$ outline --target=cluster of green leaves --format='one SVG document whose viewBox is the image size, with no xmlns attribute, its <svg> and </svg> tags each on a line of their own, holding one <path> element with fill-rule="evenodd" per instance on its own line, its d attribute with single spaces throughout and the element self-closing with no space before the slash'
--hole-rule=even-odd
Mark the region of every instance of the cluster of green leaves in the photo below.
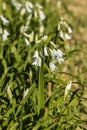
<svg viewBox="0 0 87 130">
<path fill-rule="evenodd" d="M 33 46 L 26 46 L 25 40 L 23 36 L 20 31 L 20 29 L 22 25 L 26 25 L 28 14 L 26 14 L 23 16 L 20 15 L 20 11 L 18 12 L 13 6 L 10 1 L 5 0 L 6 4 L 6 10 L 4 10 L 2 4 L 4 4 L 2 0 L 1 0 L 0 5 L 0 14 L 4 15 L 10 22 L 9 24 L 5 26 L 2 23 L 0 26 L 3 30 L 5 28 L 10 31 L 9 32 L 10 34 L 7 40 L 3 41 L 1 35 L 0 38 L 0 130 L 5 130 L 3 129 L 10 130 L 45 130 L 54 130 L 59 129 L 57 130 L 63 129 L 61 130 L 70 129 L 76 129 L 78 125 L 78 127 L 84 129 L 81 124 L 80 115 L 80 111 L 84 108 L 80 107 L 80 103 L 81 104 L 83 100 L 81 98 L 83 94 L 84 87 L 80 89 L 79 87 L 77 88 L 72 88 L 66 100 L 64 100 L 64 95 L 66 83 L 66 80 L 64 75 L 69 75 L 69 79 L 72 80 L 74 79 L 80 86 L 82 84 L 81 83 L 79 79 L 71 74 L 71 75 L 68 74 L 63 72 L 63 66 L 59 65 L 57 71 L 52 73 L 49 69 L 45 62 L 44 74 L 43 76 L 42 71 L 38 72 L 38 67 L 32 66 L 32 62 L 33 52 L 35 52 L 37 45 L 38 44 L 35 44 L 37 37 L 40 38 L 39 29 L 40 25 L 39 24 L 39 19 L 35 19 L 33 16 L 29 28 L 28 33 L 29 33 L 33 30 L 35 33 L 32 43 Z M 52 40 L 57 44 L 58 48 L 60 48 L 64 50 L 66 54 L 66 59 L 68 56 L 69 58 L 71 53 L 67 50 L 66 49 L 65 42 L 61 39 L 58 37 L 58 33 L 55 28 L 53 30 L 51 27 L 52 31 L 52 32 L 49 31 L 48 27 L 49 20 L 47 19 L 43 24 L 45 25 L 46 29 L 45 28 L 45 33 L 49 34 L 49 41 Z M 39 91 L 38 93 L 38 89 L 39 83 L 42 84 L 44 79 L 44 100 L 42 101 L 42 98 L 43 97 L 38 97 Z M 44 104 L 40 110 L 39 111 L 39 106 L 38 101 L 42 102 L 44 103 L 41 104 Z M 51 19 L 51 16 L 47 18 Z M 27 95 L 25 95 L 25 94 L 27 90 Z M 52 25 L 50 22 L 50 26 L 52 26 L 53 22 Z M 39 78 L 40 82 L 38 83 Z M 39 77 L 39 73 L 41 74 Z M 84 120 L 83 123 L 85 122 Z"/>
</svg>

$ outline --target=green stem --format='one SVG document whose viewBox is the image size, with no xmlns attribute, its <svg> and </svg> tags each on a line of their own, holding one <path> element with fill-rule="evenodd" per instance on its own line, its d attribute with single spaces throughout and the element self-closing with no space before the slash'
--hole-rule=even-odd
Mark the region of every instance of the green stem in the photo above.
<svg viewBox="0 0 87 130">
<path fill-rule="evenodd" d="M 20 120 L 20 130 L 24 129 L 22 128 L 23 126 L 22 117 L 23 119 L 23 110 L 21 111 Z M 21 105 L 23 105 L 22 103 Z M 23 108 L 23 107 L 22 106 L 22 108 Z"/>
<path fill-rule="evenodd" d="M 44 60 L 42 58 L 42 63 L 40 68 L 39 66 L 39 74 L 38 87 L 38 101 L 39 113 L 40 111 L 40 110 L 44 108 Z"/>
</svg>

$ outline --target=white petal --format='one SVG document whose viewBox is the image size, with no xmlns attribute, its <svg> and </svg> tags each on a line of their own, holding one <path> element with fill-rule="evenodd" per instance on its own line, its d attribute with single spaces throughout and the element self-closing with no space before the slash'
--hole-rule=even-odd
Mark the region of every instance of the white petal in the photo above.
<svg viewBox="0 0 87 130">
<path fill-rule="evenodd" d="M 7 40 L 9 35 L 10 35 L 5 29 L 4 32 L 2 36 L 3 41 L 6 41 Z"/>
<path fill-rule="evenodd" d="M 33 4 L 31 2 L 27 1 L 26 4 L 32 9 L 33 8 Z"/>
<path fill-rule="evenodd" d="M 40 35 L 42 35 L 44 30 L 44 26 L 42 24 L 40 27 L 39 33 L 40 31 Z"/>
<path fill-rule="evenodd" d="M 37 58 L 35 58 L 34 62 L 31 64 L 33 65 L 41 67 L 41 58 L 39 57 Z"/>
<path fill-rule="evenodd" d="M 34 32 L 33 31 L 29 34 L 29 38 L 30 42 L 33 42 L 34 36 Z"/>
<path fill-rule="evenodd" d="M 26 36 L 28 38 L 29 38 L 29 34 L 25 33 L 23 33 L 25 37 Z"/>
<path fill-rule="evenodd" d="M 49 66 L 51 70 L 51 71 L 55 71 L 56 67 L 53 63 L 54 62 L 50 62 L 49 65 Z"/>
<path fill-rule="evenodd" d="M 48 56 L 47 47 L 44 47 L 44 52 L 45 56 Z"/>
<path fill-rule="evenodd" d="M 33 58 L 38 58 L 39 54 L 38 56 L 38 51 L 36 50 L 34 54 Z"/>
<path fill-rule="evenodd" d="M 34 61 L 33 61 L 32 65 L 35 65 L 36 67 L 37 63 L 37 60 L 36 60 Z"/>
<path fill-rule="evenodd" d="M 30 44 L 29 40 L 26 38 L 25 39 L 26 45 L 29 46 Z"/>
<path fill-rule="evenodd" d="M 22 6 L 23 5 L 15 0 L 12 0 L 12 3 L 13 5 L 16 9 L 18 12 L 21 8 Z"/>
<path fill-rule="evenodd" d="M 61 57 L 62 57 L 64 53 L 60 50 L 58 49 L 56 52 L 56 56 Z"/>
<path fill-rule="evenodd" d="M 41 38 L 42 42 L 46 42 L 48 37 L 46 36 L 48 35 L 45 35 Z"/>
<path fill-rule="evenodd" d="M 65 58 L 60 57 L 57 57 L 58 62 L 60 65 L 62 61 L 63 63 L 64 59 Z"/>
<path fill-rule="evenodd" d="M 26 6 L 26 10 L 29 12 L 27 13 L 31 13 L 32 11 L 33 6 L 32 3 L 31 3 L 27 1 L 25 5 Z"/>
<path fill-rule="evenodd" d="M 70 81 L 67 85 L 65 89 L 65 93 L 64 98 L 65 99 L 69 93 L 70 90 L 72 86 L 72 82 Z"/>
<path fill-rule="evenodd" d="M 0 18 L 2 21 L 4 25 L 8 24 L 9 22 L 5 17 L 1 15 Z"/>
<path fill-rule="evenodd" d="M 70 40 L 71 38 L 66 32 L 65 36 L 65 40 Z"/>
<path fill-rule="evenodd" d="M 24 8 L 22 8 L 20 14 L 22 16 L 26 13 L 26 9 Z"/>
<path fill-rule="evenodd" d="M 35 9 L 34 14 L 35 18 L 39 17 L 38 16 L 38 13 Z"/>
<path fill-rule="evenodd" d="M 64 35 L 62 31 L 60 31 L 60 36 L 63 40 L 64 39 Z"/>
<path fill-rule="evenodd" d="M 25 25 L 21 26 L 20 31 L 22 33 L 26 32 L 28 28 L 28 26 L 23 26 Z"/>
<path fill-rule="evenodd" d="M 38 3 L 37 2 L 35 6 L 39 9 L 43 9 L 43 7 Z"/>
<path fill-rule="evenodd" d="M 46 17 L 42 11 L 40 9 L 39 12 L 40 20 L 43 21 Z"/>
<path fill-rule="evenodd" d="M 72 30 L 69 26 L 68 29 L 68 33 L 72 33 Z"/>
<path fill-rule="evenodd" d="M 41 67 L 41 59 L 42 58 L 38 57 L 38 66 Z"/>
</svg>

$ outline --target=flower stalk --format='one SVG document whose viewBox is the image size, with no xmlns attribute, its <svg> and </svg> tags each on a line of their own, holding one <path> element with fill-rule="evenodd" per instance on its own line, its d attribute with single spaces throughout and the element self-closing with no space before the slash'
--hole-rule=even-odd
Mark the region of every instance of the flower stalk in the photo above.
<svg viewBox="0 0 87 130">
<path fill-rule="evenodd" d="M 39 112 L 40 114 L 41 109 L 45 108 L 44 107 L 44 59 L 42 57 L 41 67 L 39 67 L 39 73 L 38 86 L 38 102 Z"/>
</svg>

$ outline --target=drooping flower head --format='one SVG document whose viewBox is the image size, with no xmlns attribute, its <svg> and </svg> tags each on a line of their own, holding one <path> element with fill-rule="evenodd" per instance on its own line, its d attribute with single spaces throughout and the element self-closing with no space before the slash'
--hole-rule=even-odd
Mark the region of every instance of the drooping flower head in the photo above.
<svg viewBox="0 0 87 130">
<path fill-rule="evenodd" d="M 38 51 L 36 50 L 33 57 L 34 59 L 33 63 L 31 64 L 33 65 L 41 67 L 41 57 L 39 55 Z"/>
<path fill-rule="evenodd" d="M 71 38 L 70 34 L 72 33 L 72 29 L 71 28 L 67 23 L 65 20 L 64 21 L 62 17 L 58 24 L 58 30 L 61 38 L 66 41 L 66 40 L 70 40 Z"/>
</svg>

